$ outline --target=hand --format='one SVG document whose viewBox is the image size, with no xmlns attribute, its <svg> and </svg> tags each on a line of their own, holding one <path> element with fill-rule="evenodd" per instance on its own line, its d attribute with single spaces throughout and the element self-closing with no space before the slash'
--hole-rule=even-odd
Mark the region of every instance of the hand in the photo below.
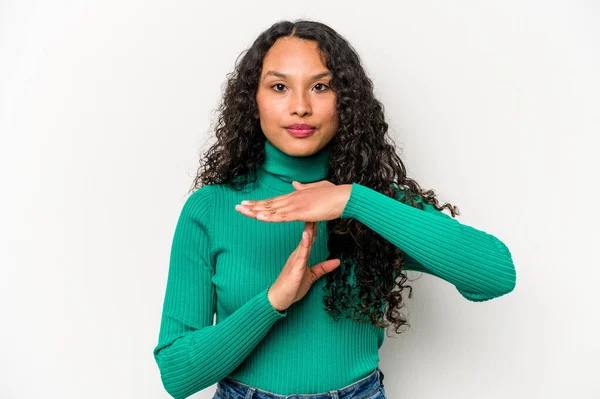
<svg viewBox="0 0 600 399">
<path fill-rule="evenodd" d="M 262 221 L 271 222 L 286 222 L 295 221 L 314 222 L 332 220 L 340 217 L 349 199 L 352 186 L 351 184 L 336 185 L 326 180 L 307 184 L 294 182 L 293 187 L 297 190 L 291 193 L 262 200 L 242 201 L 241 205 L 236 205 L 236 210 L 246 216 L 255 218 Z"/>
<path fill-rule="evenodd" d="M 309 268 L 308 261 L 313 244 L 317 235 L 318 222 L 306 222 L 300 243 L 296 249 L 291 254 L 275 282 L 270 287 L 268 293 L 269 300 L 274 308 L 280 312 L 286 309 L 294 303 L 303 298 L 316 280 L 325 274 L 335 269 L 341 263 L 339 259 L 333 259 L 327 260 Z"/>
</svg>

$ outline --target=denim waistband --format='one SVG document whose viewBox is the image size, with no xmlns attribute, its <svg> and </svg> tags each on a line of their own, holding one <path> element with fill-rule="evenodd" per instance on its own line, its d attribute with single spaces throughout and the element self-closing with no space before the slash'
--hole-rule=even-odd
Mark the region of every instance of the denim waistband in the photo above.
<svg viewBox="0 0 600 399">
<path fill-rule="evenodd" d="M 311 394 L 301 394 L 281 395 L 256 388 L 228 378 L 225 378 L 217 383 L 217 391 L 214 398 L 240 399 L 362 399 L 369 398 L 378 391 L 382 393 L 379 397 L 385 398 L 383 382 L 384 375 L 381 369 L 377 368 L 367 376 L 353 383 L 341 388 L 327 392 Z"/>
</svg>

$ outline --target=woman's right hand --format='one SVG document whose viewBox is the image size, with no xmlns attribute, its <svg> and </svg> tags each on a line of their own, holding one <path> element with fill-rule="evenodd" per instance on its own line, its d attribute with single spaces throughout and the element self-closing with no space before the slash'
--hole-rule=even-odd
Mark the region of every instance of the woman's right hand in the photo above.
<svg viewBox="0 0 600 399">
<path fill-rule="evenodd" d="M 268 293 L 268 298 L 274 308 L 280 312 L 286 309 L 294 303 L 304 297 L 314 282 L 322 276 L 338 267 L 341 263 L 339 259 L 330 259 L 308 268 L 308 261 L 313 244 L 317 235 L 318 226 L 318 222 L 305 222 L 305 227 L 302 234 L 302 238 L 298 246 L 291 254 L 275 282 L 270 287 Z"/>
</svg>

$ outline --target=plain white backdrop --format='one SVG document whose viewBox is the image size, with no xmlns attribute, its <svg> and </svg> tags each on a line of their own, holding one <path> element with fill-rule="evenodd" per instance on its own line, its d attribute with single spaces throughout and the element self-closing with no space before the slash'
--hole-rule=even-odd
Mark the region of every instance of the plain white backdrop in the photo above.
<svg viewBox="0 0 600 399">
<path fill-rule="evenodd" d="M 354 44 L 385 108 L 390 128 L 410 176 L 461 210 L 460 221 L 495 235 L 510 247 L 517 270 L 517 286 L 511 294 L 485 303 L 468 302 L 448 283 L 426 274 L 413 283 L 414 295 L 404 312 L 412 326 L 402 336 L 387 338 L 379 354 L 389 399 L 472 398 L 600 398 L 598 286 L 600 282 L 598 196 L 600 113 L 600 5 L 591 1 L 423 1 L 419 2 L 277 1 L 248 2 L 152 1 L 5 1 L 0 1 L 0 187 L 0 343 L 0 396 L 4 398 L 168 398 L 151 352 L 157 343 L 171 241 L 176 221 L 197 168 L 200 152 L 206 150 L 221 91 L 238 55 L 264 30 L 281 19 L 311 18 L 328 24 Z M 193 396 L 212 399 L 215 385 Z"/>
</svg>

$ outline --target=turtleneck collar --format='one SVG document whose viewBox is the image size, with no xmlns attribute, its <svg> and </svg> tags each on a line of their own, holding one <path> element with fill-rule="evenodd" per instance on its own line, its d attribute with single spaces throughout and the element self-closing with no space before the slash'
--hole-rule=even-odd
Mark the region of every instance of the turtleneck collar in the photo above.
<svg viewBox="0 0 600 399">
<path fill-rule="evenodd" d="M 306 157 L 292 156 L 287 154 L 279 149 L 268 140 L 266 140 L 264 145 L 265 153 L 265 160 L 258 172 L 258 181 L 269 188 L 286 193 L 295 191 L 292 185 L 292 181 L 297 181 L 301 183 L 310 183 L 326 179 L 329 161 L 330 150 L 328 145 L 315 154 Z"/>
</svg>

